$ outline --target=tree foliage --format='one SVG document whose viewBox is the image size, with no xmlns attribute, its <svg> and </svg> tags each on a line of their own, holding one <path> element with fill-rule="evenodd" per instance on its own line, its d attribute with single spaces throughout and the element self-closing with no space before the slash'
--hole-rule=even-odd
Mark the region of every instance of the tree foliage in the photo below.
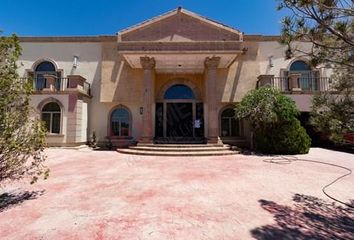
<svg viewBox="0 0 354 240">
<path fill-rule="evenodd" d="M 279 9 L 286 9 L 290 11 L 290 15 L 284 18 L 282 24 L 283 28 L 282 31 L 281 42 L 289 47 L 286 52 L 287 58 L 291 58 L 296 54 L 306 56 L 310 59 L 313 66 L 322 66 L 334 69 L 331 79 L 332 83 L 330 87 L 332 93 L 320 93 L 313 98 L 313 107 L 311 121 L 314 126 L 320 131 L 325 132 L 335 140 L 343 139 L 343 134 L 354 131 L 354 123 L 353 118 L 354 106 L 354 17 L 353 0 L 280 0 Z M 305 51 L 298 42 L 303 41 L 312 43 L 312 47 Z"/>
<path fill-rule="evenodd" d="M 235 108 L 235 113 L 237 118 L 245 118 L 249 120 L 255 135 L 256 149 L 265 153 L 288 154 L 307 153 L 311 144 L 311 140 L 297 118 L 299 113 L 294 102 L 289 98 L 281 94 L 278 90 L 268 87 L 262 87 L 247 94 Z"/>
<path fill-rule="evenodd" d="M 34 117 L 35 115 L 34 110 L 30 106 L 30 95 L 32 91 L 32 85 L 20 81 L 17 71 L 17 61 L 21 53 L 21 48 L 17 37 L 13 35 L 9 37 L 0 36 L 0 41 L 0 184 L 10 180 L 16 180 L 28 176 L 32 177 L 32 182 L 36 181 L 40 175 L 48 176 L 48 170 L 43 164 L 45 157 L 43 153 L 45 142 L 46 132 L 40 121 Z"/>
</svg>

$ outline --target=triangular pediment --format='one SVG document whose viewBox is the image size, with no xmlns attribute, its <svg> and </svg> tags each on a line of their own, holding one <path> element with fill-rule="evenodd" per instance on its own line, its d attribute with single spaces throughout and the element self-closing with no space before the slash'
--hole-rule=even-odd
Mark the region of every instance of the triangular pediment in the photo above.
<svg viewBox="0 0 354 240">
<path fill-rule="evenodd" d="M 237 30 L 196 14 L 180 8 L 169 12 L 160 16 L 151 19 L 126 29 L 118 33 L 119 41 L 150 41 L 173 42 L 204 41 L 242 41 L 242 33 Z"/>
</svg>

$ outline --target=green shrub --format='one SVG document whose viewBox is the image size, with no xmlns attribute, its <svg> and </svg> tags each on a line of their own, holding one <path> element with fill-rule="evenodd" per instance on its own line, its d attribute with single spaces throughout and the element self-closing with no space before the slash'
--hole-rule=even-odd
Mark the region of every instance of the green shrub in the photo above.
<svg viewBox="0 0 354 240">
<path fill-rule="evenodd" d="M 279 125 L 257 130 L 255 135 L 256 149 L 264 153 L 273 154 L 303 154 L 308 153 L 311 145 L 311 140 L 306 131 L 301 125 L 297 119 L 293 119 L 292 121 L 288 122 L 283 122 Z"/>
<path fill-rule="evenodd" d="M 235 108 L 236 117 L 248 119 L 255 134 L 254 138 L 256 150 L 264 153 L 279 154 L 299 154 L 308 153 L 311 144 L 311 140 L 297 118 L 299 113 L 294 101 L 277 90 L 269 87 L 263 87 L 249 92 Z"/>
</svg>

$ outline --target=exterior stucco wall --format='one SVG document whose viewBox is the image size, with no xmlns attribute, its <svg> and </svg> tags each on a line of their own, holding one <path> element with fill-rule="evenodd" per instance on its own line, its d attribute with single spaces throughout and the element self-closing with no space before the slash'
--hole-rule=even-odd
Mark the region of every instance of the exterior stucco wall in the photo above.
<svg viewBox="0 0 354 240">
<path fill-rule="evenodd" d="M 117 43 L 113 42 L 112 43 L 102 43 L 102 67 L 100 99 L 101 102 L 134 103 L 142 103 L 143 99 L 142 95 L 143 87 L 143 70 L 139 69 L 132 69 L 124 59 L 117 51 Z"/>
<path fill-rule="evenodd" d="M 100 75 L 100 70 L 99 65 L 101 58 L 101 43 L 57 43 L 53 42 L 49 43 L 33 42 L 21 42 L 22 54 L 19 60 L 19 74 L 21 77 L 25 77 L 25 69 L 32 69 L 34 63 L 39 60 L 44 59 L 49 59 L 55 62 L 58 69 L 63 69 L 63 77 L 74 74 L 83 76 L 91 84 L 95 81 L 99 81 Z M 73 62 L 74 56 L 78 56 L 79 59 L 77 68 L 73 68 Z"/>
<path fill-rule="evenodd" d="M 241 101 L 247 92 L 251 90 L 256 88 L 257 78 L 261 73 L 259 64 L 259 44 L 256 42 L 248 42 L 243 45 L 248 48 L 248 51 L 244 54 L 237 56 L 236 60 L 232 63 L 228 69 L 219 69 L 218 73 L 217 86 L 217 98 L 218 102 L 222 103 L 226 103 L 237 102 Z"/>
</svg>

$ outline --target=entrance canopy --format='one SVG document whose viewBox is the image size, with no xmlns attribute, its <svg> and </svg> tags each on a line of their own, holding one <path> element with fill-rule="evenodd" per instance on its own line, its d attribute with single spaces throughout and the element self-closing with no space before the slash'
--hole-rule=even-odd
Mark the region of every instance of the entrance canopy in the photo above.
<svg viewBox="0 0 354 240">
<path fill-rule="evenodd" d="M 243 50 L 243 34 L 237 30 L 196 14 L 180 8 L 172 11 L 119 32 L 117 46 L 118 51 L 132 68 L 142 68 L 140 57 L 149 57 L 155 59 L 157 72 L 203 72 L 205 59 L 215 56 L 220 57 L 219 68 L 227 68 Z"/>
</svg>

